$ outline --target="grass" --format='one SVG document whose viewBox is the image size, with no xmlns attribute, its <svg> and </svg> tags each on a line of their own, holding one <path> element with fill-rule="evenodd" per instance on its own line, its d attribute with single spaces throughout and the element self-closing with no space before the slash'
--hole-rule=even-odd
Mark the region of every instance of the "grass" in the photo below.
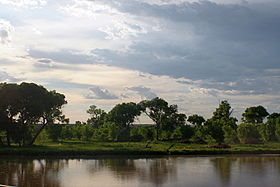
<svg viewBox="0 0 280 187">
<path fill-rule="evenodd" d="M 50 156 L 63 157 L 67 156 L 72 157 L 93 156 L 109 155 L 141 155 L 145 156 L 160 155 L 205 155 L 228 154 L 280 154 L 280 143 L 270 143 L 254 145 L 232 145 L 231 148 L 217 149 L 219 148 L 212 148 L 207 145 L 199 144 L 186 144 L 182 143 L 166 142 L 150 143 L 151 148 L 145 148 L 146 142 L 117 142 L 113 143 L 105 142 L 93 142 L 71 141 L 64 141 L 55 143 L 50 142 L 27 147 L 0 147 L 0 156 L 37 156 L 41 157 Z M 167 150 L 173 143 L 175 145 L 169 150 Z"/>
</svg>

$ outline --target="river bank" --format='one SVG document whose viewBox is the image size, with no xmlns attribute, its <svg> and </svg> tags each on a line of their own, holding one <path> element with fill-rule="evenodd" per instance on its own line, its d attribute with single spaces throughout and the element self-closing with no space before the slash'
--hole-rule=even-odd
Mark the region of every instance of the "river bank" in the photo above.
<svg viewBox="0 0 280 187">
<path fill-rule="evenodd" d="M 231 154 L 280 154 L 280 143 L 252 144 L 243 145 L 239 144 L 237 145 L 233 145 L 229 148 L 212 148 L 211 146 L 202 144 L 191 144 L 168 142 L 164 142 L 152 143 L 148 144 L 144 142 L 93 142 L 68 141 L 64 142 L 38 144 L 33 146 L 27 147 L 19 147 L 15 146 L 11 147 L 0 147 L 0 157 L 7 157 L 11 156 L 15 157 L 26 156 L 34 156 L 43 157 L 47 156 L 62 157 L 87 157 L 107 155 L 108 156 L 115 156 L 140 155 L 144 156 L 163 155 L 208 155 Z"/>
</svg>

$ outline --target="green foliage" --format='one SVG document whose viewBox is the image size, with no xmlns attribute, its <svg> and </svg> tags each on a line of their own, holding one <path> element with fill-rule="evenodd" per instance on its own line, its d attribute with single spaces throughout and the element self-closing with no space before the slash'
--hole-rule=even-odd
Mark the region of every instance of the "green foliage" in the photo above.
<svg viewBox="0 0 280 187">
<path fill-rule="evenodd" d="M 276 126 L 280 121 L 280 113 L 273 113 L 266 118 L 268 119 L 266 125 L 267 125 L 266 132 L 268 139 L 268 141 L 275 141 L 277 140 L 276 133 Z"/>
<path fill-rule="evenodd" d="M 48 91 L 43 87 L 33 83 L 24 83 L 18 84 L 20 85 L 4 83 L 0 85 L 0 128 L 6 132 L 7 144 L 10 145 L 12 140 L 20 145 L 28 145 L 33 144 L 36 139 L 47 123 L 48 124 L 53 123 L 56 121 L 68 122 L 64 115 L 62 115 L 61 108 L 66 103 L 65 96 L 61 94 L 54 91 Z M 42 124 L 41 128 L 34 128 L 35 124 Z"/>
<path fill-rule="evenodd" d="M 151 100 L 146 100 L 142 101 L 138 104 L 143 112 L 148 116 L 155 122 L 156 130 L 156 139 L 159 140 L 160 132 L 161 131 L 168 131 L 168 132 L 172 131 L 177 127 L 185 124 L 186 116 L 183 114 L 179 114 L 177 105 L 170 105 L 169 107 L 168 102 L 167 102 L 163 99 L 157 97 Z M 170 133 L 163 132 L 162 138 L 164 136 L 165 138 L 168 137 Z"/>
<path fill-rule="evenodd" d="M 267 116 L 269 115 L 269 114 L 263 106 L 258 106 L 256 107 L 251 107 L 247 108 L 243 114 L 242 115 L 242 121 L 246 123 L 263 123 L 263 119 Z"/>
<path fill-rule="evenodd" d="M 94 128 L 92 126 L 88 125 L 84 125 L 81 129 L 81 133 L 82 135 L 81 140 L 88 141 L 92 140 L 94 132 Z"/>
<path fill-rule="evenodd" d="M 43 131 L 42 129 L 42 131 L 37 138 L 35 142 L 35 144 L 42 144 L 48 142 L 49 138 L 48 139 L 48 135 L 45 128 Z"/>
<path fill-rule="evenodd" d="M 191 141 L 195 143 L 205 143 L 207 138 L 205 137 L 209 134 L 208 132 L 208 128 L 206 126 L 198 125 L 194 127 L 194 134 L 191 138 Z"/>
<path fill-rule="evenodd" d="M 172 131 L 165 130 L 161 130 L 160 133 L 159 137 L 160 137 L 161 140 L 170 140 L 172 136 Z"/>
<path fill-rule="evenodd" d="M 275 134 L 277 138 L 279 142 L 280 140 L 280 119 L 279 117 L 277 121 L 276 119 L 275 133 Z"/>
<path fill-rule="evenodd" d="M 133 141 L 143 141 L 144 139 L 143 135 L 141 133 L 141 127 L 132 127 L 130 130 L 130 139 Z"/>
<path fill-rule="evenodd" d="M 267 135 L 267 125 L 262 123 L 258 123 L 260 124 L 256 124 L 256 126 L 260 136 L 260 140 L 263 142 L 268 142 L 269 138 Z"/>
<path fill-rule="evenodd" d="M 129 128 L 123 127 L 122 127 L 112 122 L 105 122 L 101 127 L 97 128 L 94 134 L 94 138 L 98 139 L 96 140 L 107 141 L 124 141 L 129 140 L 129 137 L 130 133 L 129 132 Z"/>
<path fill-rule="evenodd" d="M 212 139 L 209 137 L 212 137 L 215 141 L 217 143 L 223 143 L 225 139 L 226 138 L 227 138 L 227 142 L 229 137 L 225 137 L 225 133 L 226 127 L 224 126 L 228 126 L 232 128 L 232 129 L 236 129 L 236 124 L 237 120 L 235 117 L 231 117 L 231 115 L 233 111 L 231 108 L 230 104 L 225 100 L 226 101 L 222 101 L 219 106 L 213 114 L 212 118 L 208 119 L 205 124 L 206 128 L 207 128 L 206 132 L 208 136 L 207 140 L 208 139 Z"/>
<path fill-rule="evenodd" d="M 59 138 L 61 138 L 61 136 L 63 125 L 59 124 L 50 124 L 45 128 L 46 130 L 46 131 L 48 138 L 54 142 L 58 141 Z"/>
<path fill-rule="evenodd" d="M 137 127 L 132 127 L 130 130 L 130 140 L 133 141 L 151 141 L 155 139 L 155 128 L 150 126 L 137 126 L 139 127 L 135 126 Z"/>
<path fill-rule="evenodd" d="M 134 123 L 135 118 L 141 114 L 140 108 L 136 103 L 130 102 L 131 103 L 126 103 L 118 104 L 110 111 L 106 117 L 106 121 L 112 122 L 120 126 L 125 127 L 129 127 L 129 126 L 133 121 Z"/>
<path fill-rule="evenodd" d="M 73 127 L 69 126 L 70 125 L 66 125 L 64 126 L 63 126 L 61 134 L 62 139 L 70 140 L 74 138 Z"/>
<path fill-rule="evenodd" d="M 95 127 L 98 127 L 103 124 L 105 119 L 106 113 L 104 110 L 97 108 L 97 106 L 93 105 L 91 105 L 89 109 L 87 111 L 88 114 L 90 114 L 90 118 L 87 120 L 87 124 Z"/>
<path fill-rule="evenodd" d="M 211 135 L 207 134 L 205 136 L 205 142 L 208 144 L 214 144 L 218 143 L 216 139 L 214 139 Z"/>
<path fill-rule="evenodd" d="M 241 143 L 248 144 L 256 143 L 260 143 L 261 141 L 261 136 L 258 130 L 258 126 L 256 124 L 250 123 L 243 123 L 239 125 L 237 129 L 237 135 Z"/>
<path fill-rule="evenodd" d="M 226 125 L 222 127 L 224 134 L 224 142 L 227 144 L 235 144 L 239 143 L 239 141 L 237 135 L 236 129 L 235 129 L 228 125 Z"/>
<path fill-rule="evenodd" d="M 194 134 L 194 128 L 188 125 L 184 125 L 184 126 L 177 127 L 173 132 L 172 135 L 172 139 L 178 139 L 176 140 L 186 139 L 190 139 Z"/>
<path fill-rule="evenodd" d="M 205 121 L 205 119 L 203 117 L 196 114 L 189 116 L 187 121 L 194 125 L 202 125 Z"/>
</svg>

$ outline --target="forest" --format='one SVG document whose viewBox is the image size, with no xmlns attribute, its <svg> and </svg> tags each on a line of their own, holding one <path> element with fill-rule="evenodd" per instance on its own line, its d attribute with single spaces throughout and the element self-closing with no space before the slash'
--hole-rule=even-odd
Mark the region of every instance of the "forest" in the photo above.
<svg viewBox="0 0 280 187">
<path fill-rule="evenodd" d="M 62 111 L 63 106 L 68 104 L 64 95 L 55 91 L 50 91 L 43 87 L 34 83 L 26 83 L 24 82 L 20 84 L 0 83 L 0 146 L 29 146 L 41 142 L 77 141 L 96 142 L 156 142 L 160 141 L 203 144 L 222 146 L 237 144 L 259 144 L 269 142 L 276 142 L 280 141 L 280 113 L 268 113 L 265 107 L 261 106 L 253 106 L 246 109 L 242 115 L 241 123 L 232 115 L 233 110 L 230 104 L 227 100 L 221 101 L 213 113 L 211 118 L 207 119 L 198 114 L 187 116 L 183 113 L 179 113 L 177 105 L 171 105 L 162 98 L 157 97 L 150 100 L 144 100 L 138 103 L 129 102 L 117 104 L 108 112 L 92 104 L 86 112 L 90 115 L 89 119 L 84 122 L 78 121 L 74 124 L 69 124 L 69 119 L 66 118 Z M 141 115 L 147 115 L 153 122 L 153 124 L 147 125 L 135 125 L 134 122 Z"/>
</svg>

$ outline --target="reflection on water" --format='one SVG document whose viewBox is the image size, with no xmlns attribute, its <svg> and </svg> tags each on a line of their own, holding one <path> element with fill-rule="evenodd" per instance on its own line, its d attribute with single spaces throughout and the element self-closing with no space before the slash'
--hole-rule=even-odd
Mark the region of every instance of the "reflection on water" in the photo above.
<svg viewBox="0 0 280 187">
<path fill-rule="evenodd" d="M 30 160 L 26 159 L 14 160 L 6 160 L 0 159 L 0 183 L 3 184 L 21 186 L 36 186 L 59 187 L 59 180 L 57 177 L 57 175 L 67 162 L 62 160 Z"/>
<path fill-rule="evenodd" d="M 260 186 L 273 187 L 279 186 L 280 182 L 280 156 L 222 156 L 220 157 L 176 157 L 129 159 L 128 158 L 92 159 L 71 159 L 73 160 L 57 159 L 0 159 L 0 184 L 4 184 L 13 185 L 21 187 L 53 187 L 86 186 L 117 186 L 121 187 L 130 186 L 152 186 L 175 186 L 179 187 L 192 186 L 222 187 L 223 186 L 252 186 L 256 187 Z"/>
</svg>

